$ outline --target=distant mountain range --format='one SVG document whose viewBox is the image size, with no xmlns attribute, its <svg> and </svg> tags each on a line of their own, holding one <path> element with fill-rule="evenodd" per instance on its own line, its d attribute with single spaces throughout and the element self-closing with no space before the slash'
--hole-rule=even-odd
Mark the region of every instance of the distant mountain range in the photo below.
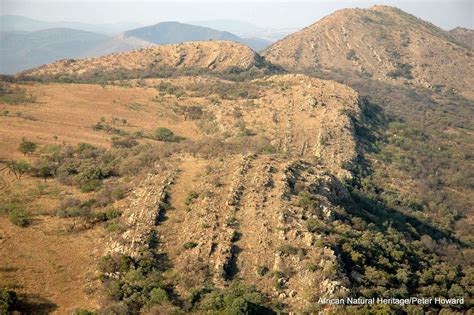
<svg viewBox="0 0 474 315">
<path fill-rule="evenodd" d="M 244 44 L 256 51 L 260 51 L 271 44 L 271 42 L 263 39 L 243 38 L 237 36 L 229 32 L 217 30 L 205 27 L 175 22 L 163 22 L 155 25 L 133 29 L 122 33 L 102 43 L 90 52 L 89 55 L 98 56 L 110 53 L 127 51 L 132 49 L 141 48 L 152 46 L 157 44 L 161 45 L 166 44 L 175 44 L 192 41 L 221 40 L 226 40 Z"/>
<path fill-rule="evenodd" d="M 43 30 L 53 28 L 67 28 L 103 34 L 112 36 L 124 31 L 135 28 L 142 26 L 137 23 L 130 23 L 126 22 L 120 23 L 96 24 L 92 24 L 77 22 L 62 21 L 58 22 L 49 22 L 37 20 L 22 16 L 12 15 L 4 15 L 0 17 L 0 29 L 2 32 L 21 31 L 27 31 L 29 32 Z"/>
<path fill-rule="evenodd" d="M 0 33 L 0 73 L 13 73 L 34 67 L 60 59 L 83 56 L 83 53 L 93 48 L 109 38 L 108 36 L 101 34 L 65 28 L 55 28 L 31 32 L 4 32 Z"/>
<path fill-rule="evenodd" d="M 82 23 L 66 22 L 59 22 L 55 23 L 39 21 L 24 17 L 7 15 L 9 16 L 0 16 L 0 73 L 11 74 L 35 67 L 61 59 L 100 56 L 112 53 L 122 52 L 162 44 L 177 44 L 191 41 L 226 40 L 244 44 L 256 51 L 260 51 L 271 44 L 271 41 L 257 38 L 243 38 L 226 31 L 221 31 L 210 28 L 176 22 L 164 22 L 149 26 L 130 29 L 114 36 L 107 35 L 121 28 L 119 24 L 115 25 L 91 25 Z"/>
</svg>

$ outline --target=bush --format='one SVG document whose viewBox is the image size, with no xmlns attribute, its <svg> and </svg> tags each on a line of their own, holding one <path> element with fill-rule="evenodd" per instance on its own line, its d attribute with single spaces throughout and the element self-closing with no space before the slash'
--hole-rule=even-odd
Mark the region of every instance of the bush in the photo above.
<svg viewBox="0 0 474 315">
<path fill-rule="evenodd" d="M 158 128 L 154 131 L 153 135 L 153 139 L 166 142 L 179 142 L 185 139 L 185 138 L 178 136 L 175 135 L 170 129 L 166 128 Z"/>
<path fill-rule="evenodd" d="M 61 218 L 81 217 L 89 217 L 90 215 L 90 209 L 84 208 L 80 206 L 72 206 L 65 209 L 59 210 L 56 213 L 57 216 Z"/>
<path fill-rule="evenodd" d="M 150 291 L 149 298 L 149 304 L 160 304 L 164 302 L 168 301 L 168 295 L 166 291 L 164 289 L 160 288 L 154 288 Z"/>
<path fill-rule="evenodd" d="M 83 309 L 75 309 L 72 314 L 73 315 L 97 315 L 97 313 L 95 312 Z"/>
<path fill-rule="evenodd" d="M 130 137 L 124 138 L 113 137 L 112 140 L 112 147 L 117 148 L 131 148 L 138 145 L 138 141 Z"/>
<path fill-rule="evenodd" d="M 188 242 L 186 243 L 182 246 L 186 249 L 190 249 L 195 248 L 198 244 L 194 242 Z"/>
<path fill-rule="evenodd" d="M 1 84 L 0 89 L 0 103 L 5 103 L 15 105 L 26 103 L 33 103 L 37 100 L 36 99 L 32 94 L 26 94 L 26 90 L 22 88 L 11 88 L 9 85 L 5 84 Z"/>
<path fill-rule="evenodd" d="M 358 58 L 356 53 L 354 49 L 350 49 L 346 54 L 346 59 L 351 60 L 357 60 Z"/>
<path fill-rule="evenodd" d="M 298 248 L 295 247 L 288 244 L 283 244 L 285 245 L 281 245 L 278 249 L 282 254 L 289 255 L 294 255 L 298 254 Z"/>
<path fill-rule="evenodd" d="M 388 76 L 395 79 L 401 77 L 408 79 L 413 79 L 412 72 L 411 74 L 412 66 L 408 64 L 399 63 L 398 65 L 397 63 L 397 68 L 387 73 Z"/>
<path fill-rule="evenodd" d="M 17 297 L 16 292 L 3 289 L 0 289 L 0 314 L 7 314 L 14 309 L 17 303 Z"/>
<path fill-rule="evenodd" d="M 11 210 L 9 214 L 9 218 L 10 222 L 20 227 L 24 227 L 28 226 L 31 222 L 31 220 L 30 216 L 24 209 L 20 208 L 16 208 L 12 210 Z"/>
<path fill-rule="evenodd" d="M 320 220 L 313 218 L 308 218 L 310 219 L 306 220 L 305 225 L 308 231 L 312 233 L 320 232 L 324 230 L 324 226 L 320 221 Z"/>
<path fill-rule="evenodd" d="M 95 179 L 87 182 L 82 185 L 81 186 L 80 188 L 81 192 L 89 192 L 96 191 L 100 190 L 102 186 L 102 182 L 100 180 L 96 179 Z"/>
<path fill-rule="evenodd" d="M 269 271 L 268 267 L 264 266 L 258 266 L 256 270 L 257 275 L 261 276 L 265 276 Z"/>
<path fill-rule="evenodd" d="M 226 289 L 221 291 L 215 290 L 204 295 L 199 305 L 200 310 L 221 314 L 265 314 L 270 313 L 269 310 L 262 306 L 263 300 L 263 296 L 253 287 L 247 286 L 237 281 L 232 281 Z"/>
<path fill-rule="evenodd" d="M 93 216 L 97 221 L 105 222 L 111 220 L 115 219 L 121 216 L 121 212 L 119 210 L 113 209 L 111 209 L 105 212 L 94 213 Z"/>
<path fill-rule="evenodd" d="M 128 272 L 133 265 L 133 262 L 131 258 L 122 254 L 113 254 L 111 255 L 103 256 L 99 264 L 99 270 L 103 273 L 107 274 L 108 273 L 114 273 L 119 272 L 124 273 Z"/>
<path fill-rule="evenodd" d="M 319 216 L 320 218 L 322 215 L 322 213 L 317 200 L 312 194 L 306 191 L 301 191 L 300 193 L 299 191 L 297 202 L 296 200 L 296 205 L 303 208 L 306 211 L 310 212 L 310 214 Z"/>
<path fill-rule="evenodd" d="M 185 205 L 189 206 L 193 201 L 199 197 L 199 193 L 195 192 L 196 191 L 191 191 L 186 198 L 185 203 Z"/>
</svg>

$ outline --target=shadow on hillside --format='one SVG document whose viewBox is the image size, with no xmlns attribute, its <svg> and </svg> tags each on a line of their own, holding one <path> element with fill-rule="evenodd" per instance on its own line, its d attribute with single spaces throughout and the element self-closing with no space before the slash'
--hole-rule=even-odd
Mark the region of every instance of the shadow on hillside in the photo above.
<svg viewBox="0 0 474 315">
<path fill-rule="evenodd" d="M 370 163 L 365 158 L 366 154 L 380 153 L 380 149 L 377 143 L 383 143 L 386 141 L 383 134 L 389 123 L 395 121 L 396 119 L 384 113 L 382 107 L 363 98 L 361 106 L 363 113 L 363 122 L 355 122 L 356 135 L 358 139 L 358 149 L 360 154 L 358 158 L 356 170 L 354 170 L 355 178 L 349 185 L 352 200 L 348 201 L 345 206 L 350 214 L 357 216 L 366 221 L 374 223 L 377 230 L 384 232 L 388 227 L 392 227 L 414 239 L 419 239 L 421 235 L 425 234 L 436 240 L 446 239 L 458 242 L 449 232 L 440 229 L 413 216 L 388 206 L 376 198 L 380 188 L 374 187 L 375 191 L 368 192 L 361 188 L 361 181 L 365 178 L 369 177 L 374 171 L 371 167 Z"/>
<path fill-rule="evenodd" d="M 35 294 L 30 294 L 26 295 L 20 296 L 14 311 L 17 311 L 21 314 L 42 315 L 51 314 L 57 310 L 57 305 L 49 300 L 39 296 Z"/>
</svg>

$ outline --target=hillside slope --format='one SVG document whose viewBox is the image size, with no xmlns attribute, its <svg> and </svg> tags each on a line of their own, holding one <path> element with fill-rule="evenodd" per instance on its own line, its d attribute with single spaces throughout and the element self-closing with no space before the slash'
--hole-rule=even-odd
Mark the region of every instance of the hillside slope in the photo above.
<svg viewBox="0 0 474 315">
<path fill-rule="evenodd" d="M 474 74 L 474 56 L 470 50 L 457 44 L 448 33 L 433 25 L 395 8 L 384 6 L 374 6 L 368 9 L 346 9 L 338 11 L 294 34 L 287 37 L 268 48 L 261 54 L 269 61 L 291 69 L 300 71 L 325 70 L 352 71 L 374 79 L 400 83 L 407 82 L 435 89 L 442 89 L 458 91 L 466 96 L 474 97 L 472 89 Z"/>
<path fill-rule="evenodd" d="M 62 198 L 46 192 L 40 197 L 28 195 L 28 203 L 23 206 L 28 210 L 41 199 L 51 198 L 42 212 L 54 217 L 53 227 L 44 225 L 46 216 L 33 214 L 37 223 L 30 229 L 62 228 L 69 223 L 91 231 L 69 236 L 109 233 L 105 238 L 80 238 L 84 248 L 97 248 L 96 256 L 121 253 L 139 260 L 144 250 L 151 251 L 157 258 L 156 263 L 167 269 L 163 275 L 165 282 L 175 290 L 175 301 L 186 301 L 191 293 L 206 282 L 220 289 L 237 280 L 257 287 L 262 294 L 285 304 L 285 309 L 307 310 L 314 295 L 345 294 L 348 281 L 341 269 L 339 259 L 332 248 L 315 244 L 322 236 L 305 228 L 305 218 L 310 216 L 322 221 L 331 221 L 337 204 L 348 194 L 340 181 L 351 177 L 347 168 L 357 156 L 353 119 L 360 117 L 359 95 L 353 90 L 335 82 L 319 80 L 300 75 L 284 75 L 263 78 L 248 82 L 230 82 L 214 78 L 186 77 L 144 80 L 144 86 L 107 86 L 83 84 L 32 84 L 22 85 L 38 102 L 12 106 L 4 104 L 10 113 L 0 117 L 0 144 L 3 159 L 40 159 L 44 162 L 52 157 L 47 148 L 58 150 L 54 157 L 62 156 L 62 150 L 81 150 L 81 141 L 109 149 L 103 159 L 114 165 L 114 175 L 103 182 L 104 188 L 118 185 L 117 181 L 130 182 L 129 198 L 110 205 L 124 213 L 115 224 L 121 228 L 107 232 L 99 225 L 83 225 L 80 217 L 62 218 L 55 214 Z M 28 258 L 18 257 L 15 263 L 18 268 L 6 274 L 0 273 L 0 280 L 17 281 L 21 286 L 20 292 L 39 296 L 57 304 L 59 312 L 67 313 L 73 305 L 62 297 L 57 277 L 46 277 L 43 282 L 52 288 L 42 292 L 24 265 L 33 264 Z M 132 147 L 110 147 L 111 134 L 100 128 L 93 127 L 97 122 L 119 124 L 113 117 L 121 117 L 122 134 L 140 131 L 144 137 L 160 126 L 169 128 L 179 135 L 187 138 L 181 144 L 142 138 Z M 103 295 L 89 287 L 89 295 L 78 289 L 77 306 L 91 307 L 93 298 L 107 307 L 113 303 L 103 299 Z M 33 140 L 42 148 L 37 155 L 24 157 L 14 149 L 23 137 Z M 320 208 L 311 210 L 297 203 L 301 192 L 312 193 Z M 105 152 L 85 146 L 84 156 L 76 161 L 81 163 Z M 67 196 L 85 200 L 99 197 L 101 192 L 82 194 L 78 191 L 70 191 Z M 2 250 L 13 247 L 20 233 L 9 233 Z M 0 198 L 6 204 L 18 188 L 12 184 Z M 63 184 L 48 178 L 48 185 L 65 185 L 61 190 L 72 189 L 72 182 Z M 89 278 L 82 274 L 74 285 L 90 285 Z M 35 185 L 35 177 L 25 176 L 19 183 Z M 65 268 L 60 270 L 67 280 L 76 269 Z M 39 234 L 39 242 L 50 242 L 49 234 Z M 322 268 L 308 273 L 308 264 L 317 264 Z M 130 309 L 142 303 L 131 296 Z M 37 265 L 33 263 L 35 270 L 49 272 L 44 265 Z M 57 163 L 70 163 L 74 155 L 68 156 Z M 55 259 L 54 253 L 44 253 L 45 259 Z M 22 243 L 21 250 L 26 252 L 30 243 Z M 179 98 L 174 94 L 177 88 L 184 90 Z M 97 202 L 92 211 L 104 211 Z M 160 235 L 158 243 L 150 242 L 154 235 Z M 82 253 L 70 254 L 70 259 L 82 257 Z M 94 257 L 102 267 L 105 260 Z M 187 116 L 182 108 L 193 109 Z M 273 290 L 275 281 L 279 282 L 278 290 Z M 62 243 L 54 248 L 61 253 Z M 105 252 L 99 250 L 105 244 Z"/>
<path fill-rule="evenodd" d="M 205 41 L 201 42 L 189 42 L 177 45 L 159 45 L 138 50 L 99 57 L 74 60 L 63 60 L 24 72 L 20 75 L 25 78 L 39 78 L 48 79 L 64 76 L 74 79 L 93 79 L 97 77 L 112 79 L 148 77 L 182 73 L 188 71 L 196 73 L 236 73 L 254 71 L 269 72 L 273 71 L 272 66 L 263 61 L 261 57 L 249 48 L 240 44 L 228 41 Z"/>
</svg>

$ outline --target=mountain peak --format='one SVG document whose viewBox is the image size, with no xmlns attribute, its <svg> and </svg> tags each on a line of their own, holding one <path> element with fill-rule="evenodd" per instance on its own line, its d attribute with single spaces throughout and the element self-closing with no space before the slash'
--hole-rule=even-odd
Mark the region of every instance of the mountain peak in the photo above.
<svg viewBox="0 0 474 315">
<path fill-rule="evenodd" d="M 288 69 L 303 71 L 344 71 L 354 73 L 397 84 L 413 84 L 435 89 L 453 89 L 462 93 L 472 94 L 473 74 L 471 68 L 464 65 L 474 64 L 473 56 L 466 47 L 457 44 L 447 32 L 427 22 L 413 16 L 397 8 L 386 6 L 373 6 L 368 9 L 346 9 L 338 11 L 272 45 L 262 53 L 265 58 Z"/>
</svg>

